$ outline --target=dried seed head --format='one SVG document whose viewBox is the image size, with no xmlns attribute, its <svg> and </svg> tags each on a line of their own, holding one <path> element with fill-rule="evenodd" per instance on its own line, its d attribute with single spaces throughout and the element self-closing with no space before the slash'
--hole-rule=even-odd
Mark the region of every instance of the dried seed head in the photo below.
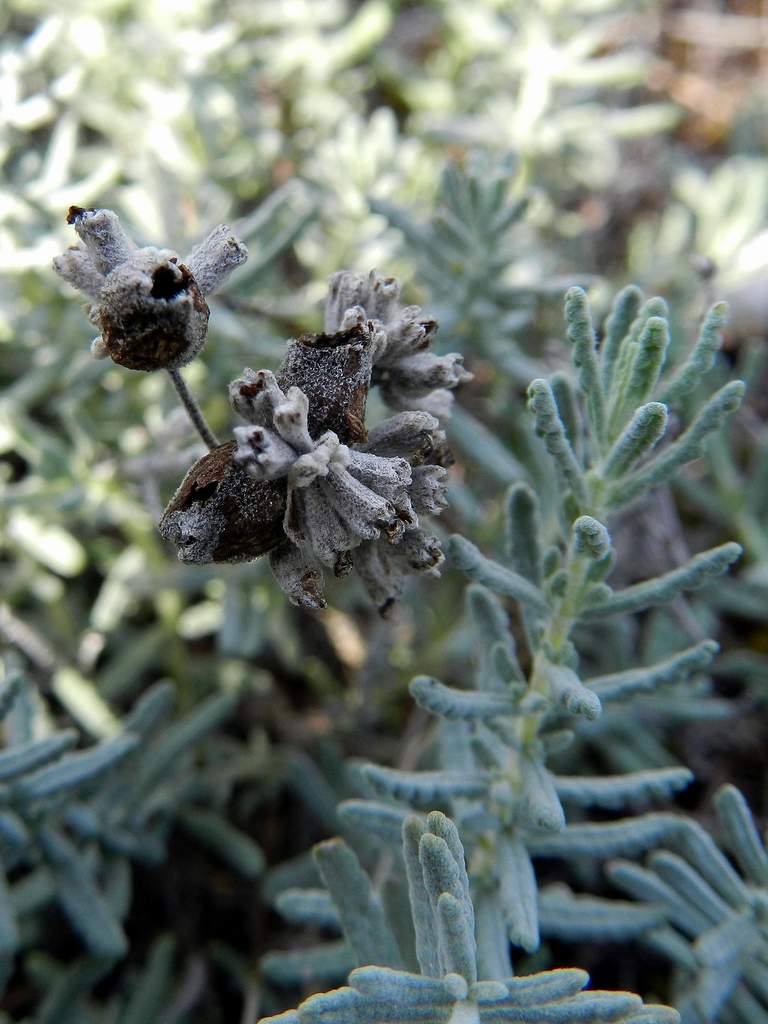
<svg viewBox="0 0 768 1024">
<path fill-rule="evenodd" d="M 452 401 L 450 390 L 472 377 L 463 367 L 463 357 L 456 352 L 440 357 L 427 350 L 438 325 L 434 319 L 423 317 L 419 306 L 402 306 L 399 301 L 400 287 L 396 279 L 384 277 L 373 270 L 367 278 L 344 270 L 331 278 L 326 310 L 326 330 L 338 330 L 369 319 L 375 338 L 373 384 L 379 384 L 385 401 L 395 409 L 423 409 L 441 418 L 449 417 Z"/>
<path fill-rule="evenodd" d="M 343 576 L 355 567 L 383 612 L 395 600 L 408 573 L 434 572 L 442 557 L 438 541 L 420 527 L 418 514 L 438 514 L 444 506 L 445 467 L 451 462 L 436 415 L 449 411 L 450 390 L 467 377 L 458 355 L 436 356 L 426 350 L 437 325 L 417 308 L 400 305 L 398 281 L 372 272 L 366 279 L 344 271 L 332 279 L 324 335 L 306 335 L 291 343 L 277 373 L 247 369 L 230 387 L 231 404 L 248 425 L 236 428 L 234 441 L 213 448 L 191 467 L 162 517 L 159 532 L 176 545 L 182 560 L 195 563 L 250 560 L 268 552 L 275 577 L 293 602 L 307 608 L 323 607 L 322 565 Z M 102 332 L 90 347 L 94 355 L 137 370 L 178 369 L 196 356 L 205 343 L 209 311 L 205 300 L 247 256 L 247 251 L 226 226 L 218 227 L 182 261 L 173 250 L 135 246 L 112 211 L 71 207 L 68 218 L 80 241 L 54 261 L 54 270 L 90 298 L 89 318 Z M 372 384 L 380 384 L 386 402 L 404 411 L 366 433 L 366 399 Z"/>
<path fill-rule="evenodd" d="M 233 269 L 246 259 L 247 251 L 226 226 L 220 226 L 183 261 L 172 249 L 138 248 L 124 231 L 116 215 L 111 210 L 71 207 L 67 219 L 79 235 L 80 243 L 55 259 L 52 267 L 66 280 L 94 300 L 88 318 L 101 329 L 102 342 L 91 347 L 96 358 L 108 355 L 118 364 L 137 370 L 177 369 L 189 362 L 201 351 L 206 339 L 209 310 L 204 297 L 221 284 Z"/>
<path fill-rule="evenodd" d="M 181 561 L 197 563 L 250 561 L 268 552 L 286 539 L 281 525 L 286 505 L 286 489 L 284 481 L 257 481 L 233 460 L 236 442 L 229 442 L 207 453 L 191 467 L 166 509 L 159 526 L 161 535 L 175 544 Z"/>
<path fill-rule="evenodd" d="M 69 209 L 67 216 L 67 223 L 73 226 L 88 253 L 96 271 L 105 276 L 118 266 L 126 262 L 136 249 L 135 243 L 126 235 L 115 212 L 105 209 L 86 209 L 74 206 Z"/>
<path fill-rule="evenodd" d="M 306 394 L 309 401 L 309 429 L 313 436 L 325 430 L 333 430 L 344 444 L 364 441 L 366 436 L 365 419 L 366 402 L 371 382 L 375 338 L 372 326 L 366 322 L 354 324 L 350 329 L 332 334 L 304 335 L 289 345 L 286 355 L 276 375 L 277 381 L 283 389 L 295 384 Z"/>
<path fill-rule="evenodd" d="M 447 470 L 441 466 L 433 465 L 422 465 L 414 468 L 412 472 L 412 482 L 410 490 L 410 498 L 417 513 L 422 514 L 439 515 L 447 505 L 445 491 L 447 480 Z"/>
<path fill-rule="evenodd" d="M 382 616 L 387 616 L 401 595 L 407 578 L 414 574 L 428 574 L 439 576 L 439 567 L 444 559 L 438 538 L 428 534 L 420 527 L 404 534 L 398 543 L 390 545 L 374 542 L 361 545 L 352 552 L 352 562 L 366 589 Z"/>
<path fill-rule="evenodd" d="M 472 377 L 464 368 L 462 357 L 454 353 L 444 356 L 438 356 L 431 352 L 420 352 L 413 355 L 405 356 L 394 361 L 390 367 L 377 368 L 376 381 L 380 386 L 385 401 L 393 408 L 411 408 L 417 406 L 440 418 L 447 418 L 450 414 L 453 397 L 450 390 Z"/>
<path fill-rule="evenodd" d="M 329 295 L 326 303 L 325 322 L 325 331 L 332 332 L 338 330 L 348 310 L 356 306 L 362 307 L 370 318 L 385 323 L 393 321 L 399 309 L 400 286 L 396 278 L 383 276 L 372 270 L 367 277 L 348 271 L 341 271 L 332 275 L 329 282 Z"/>
<path fill-rule="evenodd" d="M 231 382 L 228 389 L 230 402 L 235 412 L 242 418 L 251 423 L 266 426 L 271 422 L 272 416 L 280 394 L 276 379 L 271 371 L 262 370 L 256 371 L 250 368 L 245 368 L 241 377 Z"/>
<path fill-rule="evenodd" d="M 444 461 L 447 454 L 445 433 L 441 430 L 437 418 L 425 411 L 401 412 L 372 427 L 368 432 L 367 441 L 356 446 L 358 450 L 372 452 L 383 457 L 400 456 L 406 459 L 413 467 L 429 462 L 447 466 L 451 464 L 450 460 Z"/>
<path fill-rule="evenodd" d="M 104 284 L 104 276 L 97 270 L 90 253 L 82 242 L 72 247 L 53 260 L 53 269 L 66 281 L 92 299 L 98 299 Z"/>
<path fill-rule="evenodd" d="M 188 363 L 199 354 L 206 340 L 209 309 L 189 269 L 167 250 L 145 249 L 136 251 L 129 261 L 117 267 L 107 276 L 99 298 L 99 322 L 105 347 L 114 362 L 132 369 L 149 371 L 157 369 L 176 369 Z"/>
<path fill-rule="evenodd" d="M 219 225 L 198 245 L 190 252 L 185 261 L 196 281 L 203 296 L 207 296 L 218 290 L 234 269 L 246 262 L 248 255 L 247 247 L 235 236 L 227 225 Z"/>
<path fill-rule="evenodd" d="M 283 526 L 286 536 L 297 546 L 311 550 L 320 562 L 331 567 L 336 565 L 340 555 L 367 540 L 378 538 L 383 533 L 393 539 L 417 520 L 406 491 L 411 481 L 411 466 L 402 458 L 386 458 L 356 451 L 341 443 L 336 433 L 328 430 L 316 440 L 311 437 L 308 422 L 310 405 L 306 395 L 294 385 L 284 394 L 271 373 L 262 370 L 261 376 L 263 402 L 255 413 L 263 417 L 271 409 L 271 423 L 236 428 L 237 446 L 233 460 L 257 480 L 287 480 L 287 505 Z"/>
<path fill-rule="evenodd" d="M 213 450 L 193 467 L 164 515 L 160 531 L 178 545 L 183 560 L 204 561 L 254 557 L 269 550 L 274 576 L 291 601 L 304 608 L 323 608 L 323 567 L 341 576 L 355 569 L 383 614 L 399 596 L 407 575 L 435 572 L 443 557 L 438 540 L 423 530 L 418 516 L 439 513 L 445 506 L 446 465 L 451 464 L 443 432 L 432 413 L 405 410 L 366 432 L 364 410 L 373 375 L 391 371 L 380 361 L 389 344 L 386 323 L 366 319 L 363 309 L 350 305 L 328 334 L 303 336 L 290 344 L 278 371 L 246 369 L 229 387 L 231 405 L 247 424 L 235 428 L 235 442 Z M 392 377 L 409 394 L 431 397 L 457 382 L 456 359 L 414 351 L 390 361 Z M 397 282 L 375 277 L 373 309 L 384 317 L 399 315 Z M 353 288 L 352 297 L 367 297 L 356 275 L 340 275 L 339 288 Z M 421 346 L 428 332 L 412 308 L 400 319 L 412 329 L 416 324 Z M 249 507 L 247 515 L 235 513 L 234 506 L 244 501 Z M 347 289 L 339 306 L 350 297 Z"/>
</svg>

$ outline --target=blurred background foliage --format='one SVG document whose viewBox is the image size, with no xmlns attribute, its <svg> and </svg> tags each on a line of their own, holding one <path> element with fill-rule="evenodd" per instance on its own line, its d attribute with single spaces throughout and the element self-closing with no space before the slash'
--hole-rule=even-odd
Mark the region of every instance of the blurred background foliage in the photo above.
<svg viewBox="0 0 768 1024">
<path fill-rule="evenodd" d="M 335 586 L 332 610 L 311 618 L 287 605 L 264 564 L 184 567 L 154 529 L 162 507 L 200 449 L 165 379 L 90 360 L 88 324 L 70 288 L 53 275 L 49 261 L 73 240 L 64 219 L 68 205 L 113 207 L 138 241 L 186 248 L 220 220 L 229 222 L 250 247 L 250 259 L 213 303 L 208 348 L 184 374 L 221 436 L 231 428 L 225 385 L 245 367 L 276 366 L 286 338 L 319 327 L 326 279 L 336 269 L 378 270 L 401 277 L 406 297 L 440 319 L 439 349 L 462 352 L 475 380 L 461 390 L 450 433 L 457 457 L 443 529 L 461 531 L 491 553 L 501 542 L 501 500 L 507 483 L 526 478 L 548 487 L 540 448 L 521 409 L 528 379 L 564 367 L 560 306 L 567 285 L 583 284 L 602 313 L 614 289 L 630 281 L 670 299 L 673 336 L 688 342 L 708 301 L 728 297 L 732 315 L 719 374 L 747 376 L 749 401 L 672 494 L 629 513 L 617 540 L 628 582 L 680 562 L 691 552 L 734 537 L 747 554 L 729 580 L 635 623 L 627 642 L 648 659 L 707 635 L 717 635 L 723 650 L 713 669 L 716 691 L 731 702 L 728 714 L 679 715 L 683 726 L 662 742 L 698 774 L 684 806 L 706 817 L 705 796 L 723 780 L 742 784 L 758 816 L 768 811 L 766 687 L 768 678 L 768 470 L 765 339 L 768 332 L 768 17 L 763 3 L 584 0 L 258 0 L 6 0 L 0 10 L 0 629 L 10 662 L 37 687 L 42 731 L 74 724 L 88 740 L 102 739 L 152 683 L 170 681 L 181 713 L 219 692 L 241 692 L 239 710 L 199 757 L 241 766 L 217 792 L 216 808 L 257 841 L 274 871 L 338 828 L 334 803 L 353 792 L 342 761 L 349 754 L 412 767 L 428 740 L 426 714 L 411 710 L 406 683 L 416 671 L 461 681 L 473 649 L 458 572 L 411 586 L 395 619 L 382 623 L 354 585 Z M 273 988 L 257 999 L 259 956 L 297 941 L 254 886 L 187 841 L 196 820 L 187 813 L 187 825 L 171 835 L 168 869 L 135 868 L 134 903 L 125 920 L 132 955 L 80 1003 L 78 946 L 53 910 L 44 952 L 30 938 L 1 1008 L 6 1020 L 76 1020 L 250 1021 L 293 1000 Z M 585 964 L 603 987 L 660 985 L 623 952 L 552 946 L 547 963 Z"/>
</svg>

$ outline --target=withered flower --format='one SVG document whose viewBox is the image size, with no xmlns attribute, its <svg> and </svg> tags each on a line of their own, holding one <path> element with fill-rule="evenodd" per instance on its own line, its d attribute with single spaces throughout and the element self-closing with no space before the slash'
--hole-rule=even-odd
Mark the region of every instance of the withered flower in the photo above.
<svg viewBox="0 0 768 1024">
<path fill-rule="evenodd" d="M 436 536 L 428 534 L 420 527 L 404 534 L 396 543 L 389 545 L 373 542 L 362 544 L 352 554 L 352 564 L 381 614 L 385 617 L 401 594 L 407 577 L 414 574 L 425 574 L 440 577 L 439 567 L 444 559 L 439 540 Z"/>
<path fill-rule="evenodd" d="M 205 298 L 223 283 L 231 271 L 247 259 L 247 249 L 225 225 L 219 226 L 183 260 L 171 249 L 136 246 L 123 229 L 116 214 L 110 210 L 70 207 L 67 219 L 79 236 L 79 242 L 53 261 L 54 270 L 91 299 L 89 318 L 101 331 L 91 347 L 95 357 L 112 357 L 114 362 L 132 369 L 149 371 L 159 369 L 176 370 L 196 357 L 205 343 L 209 314 Z"/>
<path fill-rule="evenodd" d="M 268 550 L 274 576 L 293 603 L 308 608 L 324 607 L 322 568 L 330 568 L 338 577 L 355 570 L 383 614 L 400 595 L 405 578 L 414 573 L 436 573 L 443 558 L 438 539 L 425 531 L 419 517 L 439 514 L 445 504 L 446 467 L 450 460 L 438 419 L 427 410 L 402 411 L 367 431 L 365 424 L 366 399 L 372 383 L 383 380 L 380 368 L 401 367 L 403 390 L 430 399 L 424 377 L 409 378 L 405 336 L 414 355 L 426 347 L 433 324 L 409 312 L 397 330 L 384 310 L 386 320 L 368 319 L 360 308 L 348 307 L 336 328 L 320 336 L 305 335 L 290 344 L 278 372 L 247 370 L 229 386 L 232 407 L 249 425 L 234 428 L 235 442 L 218 447 L 192 467 L 165 513 L 159 529 L 174 542 L 183 561 L 232 561 L 256 557 Z M 233 531 L 227 523 L 226 509 L 236 506 L 255 511 L 260 503 L 263 514 L 258 522 L 241 514 Z M 457 357 L 445 357 L 461 369 L 437 383 L 453 386 L 466 376 Z M 338 275 L 333 281 L 355 279 L 355 275 Z M 387 281 L 375 275 L 367 280 Z"/>
<path fill-rule="evenodd" d="M 446 468 L 452 461 L 437 416 L 449 414 L 452 388 L 469 377 L 458 354 L 438 356 L 428 350 L 437 325 L 417 307 L 400 305 L 398 281 L 372 272 L 367 278 L 346 271 L 332 277 L 323 335 L 304 335 L 290 343 L 278 371 L 246 369 L 230 386 L 230 404 L 247 425 L 234 428 L 234 440 L 219 444 L 177 370 L 196 356 L 205 342 L 209 312 L 205 300 L 247 256 L 247 251 L 226 226 L 219 226 L 183 260 L 173 250 L 135 246 L 111 210 L 71 207 L 68 217 L 80 242 L 54 261 L 54 270 L 90 298 L 89 319 L 101 329 L 92 351 L 131 369 L 167 369 L 193 423 L 210 450 L 188 472 L 161 518 L 160 533 L 176 545 L 180 560 L 193 563 L 246 561 L 268 554 L 277 581 L 293 603 L 308 608 L 324 607 L 323 568 L 342 576 L 355 570 L 383 614 L 397 600 L 406 577 L 414 573 L 437 573 L 443 557 L 438 539 L 425 530 L 422 517 L 439 514 L 445 505 Z M 367 396 L 372 386 L 379 386 L 384 400 L 400 412 L 368 430 L 365 421 Z"/>
<path fill-rule="evenodd" d="M 378 336 L 374 357 L 373 383 L 379 385 L 384 400 L 394 409 L 424 409 L 441 418 L 449 416 L 453 398 L 449 391 L 472 376 L 463 368 L 463 357 L 457 353 L 439 356 L 428 350 L 438 325 L 434 319 L 423 316 L 419 306 L 404 306 L 399 302 L 400 284 L 395 278 L 382 276 L 373 270 L 367 277 L 343 270 L 332 276 L 325 314 L 325 328 L 327 332 L 343 329 L 360 320 L 370 320 Z"/>
</svg>

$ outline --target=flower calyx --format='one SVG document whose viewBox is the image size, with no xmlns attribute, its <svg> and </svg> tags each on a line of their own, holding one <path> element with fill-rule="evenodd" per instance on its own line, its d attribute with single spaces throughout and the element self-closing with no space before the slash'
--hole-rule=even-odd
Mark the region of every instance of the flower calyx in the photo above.
<svg viewBox="0 0 768 1024">
<path fill-rule="evenodd" d="M 138 247 L 126 233 L 113 210 L 71 207 L 66 220 L 78 234 L 79 242 L 52 261 L 55 272 L 90 298 L 89 319 L 101 332 L 92 345 L 92 354 L 98 358 L 109 357 L 117 364 L 136 370 L 177 369 L 193 360 L 203 348 L 206 339 L 209 313 L 206 297 L 216 290 L 235 268 L 247 260 L 247 249 L 224 224 L 218 227 L 183 260 L 171 248 Z"/>
</svg>

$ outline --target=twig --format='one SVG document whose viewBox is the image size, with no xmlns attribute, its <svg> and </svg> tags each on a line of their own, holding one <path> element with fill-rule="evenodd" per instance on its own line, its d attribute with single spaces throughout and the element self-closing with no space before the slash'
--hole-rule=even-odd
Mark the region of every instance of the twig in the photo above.
<svg viewBox="0 0 768 1024">
<path fill-rule="evenodd" d="M 259 1014 L 259 1009 L 260 997 L 259 989 L 255 982 L 250 982 L 246 990 L 246 993 L 241 1020 L 240 1024 L 256 1024 Z"/>
<path fill-rule="evenodd" d="M 190 419 L 208 448 L 213 449 L 220 444 L 208 425 L 196 401 L 192 395 L 178 370 L 167 370 L 169 375 L 188 414 Z"/>
<path fill-rule="evenodd" d="M 7 604 L 3 603 L 0 606 L 0 635 L 4 636 L 7 642 L 18 648 L 33 664 L 46 673 L 52 673 L 59 663 L 59 659 L 47 642 L 33 627 L 16 616 Z"/>
<path fill-rule="evenodd" d="M 282 329 L 287 331 L 291 336 L 299 336 L 307 329 L 291 315 L 261 304 L 256 300 L 251 299 L 245 300 L 229 294 L 217 295 L 219 303 L 236 314 L 259 317 L 269 320 Z"/>
<path fill-rule="evenodd" d="M 141 480 L 147 476 L 158 477 L 173 477 L 184 471 L 203 454 L 203 449 L 197 442 L 179 451 L 147 452 L 118 463 L 121 472 L 128 478 Z M 105 465 L 114 466 L 113 462 L 109 462 Z"/>
<path fill-rule="evenodd" d="M 200 1000 L 205 992 L 208 981 L 208 972 L 202 957 L 198 955 L 193 957 L 189 962 L 169 1006 L 165 1011 L 161 1020 L 170 1022 L 188 1014 Z"/>
</svg>

